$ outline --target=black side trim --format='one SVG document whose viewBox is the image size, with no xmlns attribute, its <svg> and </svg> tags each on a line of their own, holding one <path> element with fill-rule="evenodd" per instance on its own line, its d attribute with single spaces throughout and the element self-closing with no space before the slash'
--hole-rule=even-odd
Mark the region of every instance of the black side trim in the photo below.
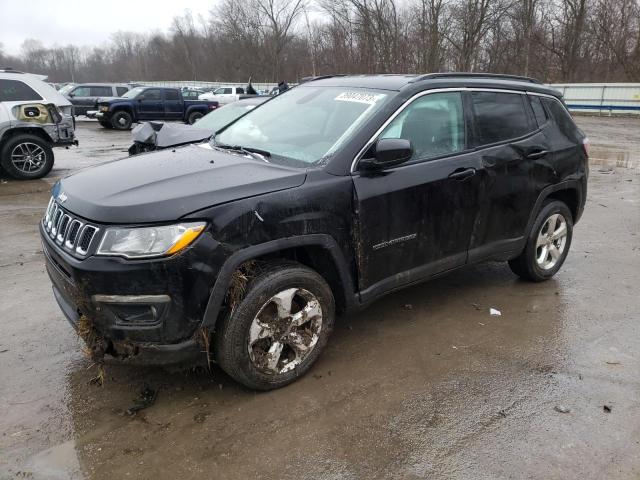
<svg viewBox="0 0 640 480">
<path fill-rule="evenodd" d="M 343 255 L 337 243 L 329 234 L 312 234 L 308 235 L 279 239 L 242 249 L 230 256 L 221 269 L 214 285 L 203 317 L 202 326 L 210 328 L 215 326 L 222 303 L 227 292 L 233 272 L 243 263 L 254 258 L 267 254 L 291 248 L 309 246 L 318 246 L 324 248 L 331 254 L 341 280 L 347 311 L 357 307 L 358 301 L 353 286 L 353 282 Z"/>
</svg>

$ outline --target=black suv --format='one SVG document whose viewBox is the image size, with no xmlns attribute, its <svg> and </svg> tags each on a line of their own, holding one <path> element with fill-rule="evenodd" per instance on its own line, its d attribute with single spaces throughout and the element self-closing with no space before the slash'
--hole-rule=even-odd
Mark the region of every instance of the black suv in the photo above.
<svg viewBox="0 0 640 480">
<path fill-rule="evenodd" d="M 327 342 L 336 313 L 354 311 L 385 294 L 469 264 L 487 260 L 507 261 L 517 275 L 536 282 L 548 279 L 559 270 L 569 251 L 573 227 L 583 212 L 587 187 L 588 165 L 586 138 L 572 120 L 558 92 L 528 78 L 469 74 L 335 76 L 304 83 L 263 104 L 217 132 L 210 142 L 147 154 L 81 171 L 58 182 L 40 228 L 48 271 L 57 303 L 96 356 L 134 363 L 171 363 L 200 357 L 213 359 L 238 382 L 255 389 L 271 389 L 290 383 L 309 369 Z"/>
</svg>

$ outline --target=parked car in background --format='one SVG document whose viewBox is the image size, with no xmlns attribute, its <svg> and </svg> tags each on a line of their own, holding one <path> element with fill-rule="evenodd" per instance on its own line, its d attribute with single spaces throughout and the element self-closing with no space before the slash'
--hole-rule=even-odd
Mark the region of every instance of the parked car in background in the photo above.
<svg viewBox="0 0 640 480">
<path fill-rule="evenodd" d="M 132 132 L 133 145 L 128 149 L 130 156 L 146 152 L 193 143 L 201 142 L 209 138 L 222 128 L 269 99 L 269 97 L 258 96 L 252 98 L 244 99 L 219 107 L 206 115 L 193 125 L 188 125 L 179 123 L 145 122 L 135 127 Z"/>
<path fill-rule="evenodd" d="M 182 95 L 185 100 L 198 100 L 200 95 L 206 93 L 206 90 L 200 89 L 187 88 L 183 88 L 182 90 L 181 88 Z"/>
<path fill-rule="evenodd" d="M 574 227 L 582 215 L 587 195 L 588 157 L 586 138 L 571 118 L 559 92 L 529 78 L 486 74 L 432 74 L 418 75 L 341 76 L 307 82 L 281 94 L 220 130 L 211 142 L 142 155 L 134 161 L 109 162 L 62 179 L 55 186 L 40 228 L 46 266 L 59 307 L 84 338 L 92 356 L 142 364 L 179 362 L 197 358 L 217 361 L 226 373 L 248 388 L 267 390 L 290 384 L 310 369 L 329 340 L 336 314 L 358 310 L 389 293 L 481 261 L 505 261 L 521 278 L 537 282 L 553 278 L 568 256 Z M 396 348 L 399 363 L 406 353 Z"/>
<path fill-rule="evenodd" d="M 202 100 L 213 100 L 217 101 L 221 105 L 231 103 L 237 101 L 241 98 L 245 98 L 245 87 L 223 86 L 216 89 L 210 92 L 202 94 L 198 97 Z"/>
<path fill-rule="evenodd" d="M 152 87 L 137 87 L 124 94 L 121 98 L 101 99 L 98 103 L 98 111 L 95 116 L 103 127 L 124 130 L 130 129 L 132 124 L 145 120 L 177 120 L 192 124 L 211 111 L 218 107 L 218 101 L 194 100 L 184 99 L 181 91 L 176 88 Z"/>
<path fill-rule="evenodd" d="M 86 84 L 79 84 L 68 90 L 64 94 L 73 105 L 74 115 L 86 115 L 90 111 L 96 111 L 98 99 L 102 97 L 106 98 L 111 97 L 120 97 L 132 88 L 125 84 L 91 83 Z"/>
<path fill-rule="evenodd" d="M 54 155 L 52 147 L 76 144 L 74 129 L 74 121 L 71 103 L 48 84 L 33 75 L 9 69 L 0 69 L 0 168 L 14 178 L 23 179 L 34 179 L 43 177 L 50 171 L 54 163 Z"/>
</svg>

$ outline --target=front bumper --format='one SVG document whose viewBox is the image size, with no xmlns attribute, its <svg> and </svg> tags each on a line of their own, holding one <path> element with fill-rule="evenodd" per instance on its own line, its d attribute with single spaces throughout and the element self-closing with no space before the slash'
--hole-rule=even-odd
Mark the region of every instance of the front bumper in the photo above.
<svg viewBox="0 0 640 480">
<path fill-rule="evenodd" d="M 52 282 L 54 297 L 68 321 L 80 334 L 82 322 L 89 322 L 102 343 L 101 352 L 106 359 L 135 364 L 171 364 L 207 359 L 200 344 L 200 327 L 209 296 L 210 287 L 216 281 L 213 268 L 203 266 L 201 259 L 212 246 L 208 237 L 200 239 L 184 252 L 169 258 L 150 260 L 130 261 L 115 257 L 89 256 L 83 259 L 77 259 L 59 247 L 43 228 L 41 222 L 40 229 L 47 271 Z"/>
</svg>

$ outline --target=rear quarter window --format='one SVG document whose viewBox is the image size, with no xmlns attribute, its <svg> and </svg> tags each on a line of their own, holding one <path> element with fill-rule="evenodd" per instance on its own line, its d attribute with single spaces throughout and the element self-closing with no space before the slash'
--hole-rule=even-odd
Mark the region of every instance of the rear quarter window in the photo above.
<svg viewBox="0 0 640 480">
<path fill-rule="evenodd" d="M 121 96 L 129 90 L 127 87 L 116 87 L 116 91 L 118 96 Z"/>
<path fill-rule="evenodd" d="M 572 118 L 564 106 L 557 100 L 549 98 L 544 98 L 543 101 L 546 107 L 562 134 L 573 142 L 579 143 L 582 137 L 581 132 L 575 124 Z"/>
<path fill-rule="evenodd" d="M 540 97 L 536 96 L 531 96 L 529 97 L 533 112 L 536 119 L 537 125 L 540 127 L 544 125 L 547 121 L 547 116 Z"/>
<path fill-rule="evenodd" d="M 25 101 L 42 100 L 42 97 L 30 87 L 23 82 L 16 80 L 0 79 L 0 101 Z"/>
<path fill-rule="evenodd" d="M 476 146 L 487 145 L 497 143 L 525 135 L 533 130 L 523 100 L 524 95 L 515 93 L 483 92 L 472 92 L 472 99 L 473 108 L 475 115 Z"/>
</svg>

